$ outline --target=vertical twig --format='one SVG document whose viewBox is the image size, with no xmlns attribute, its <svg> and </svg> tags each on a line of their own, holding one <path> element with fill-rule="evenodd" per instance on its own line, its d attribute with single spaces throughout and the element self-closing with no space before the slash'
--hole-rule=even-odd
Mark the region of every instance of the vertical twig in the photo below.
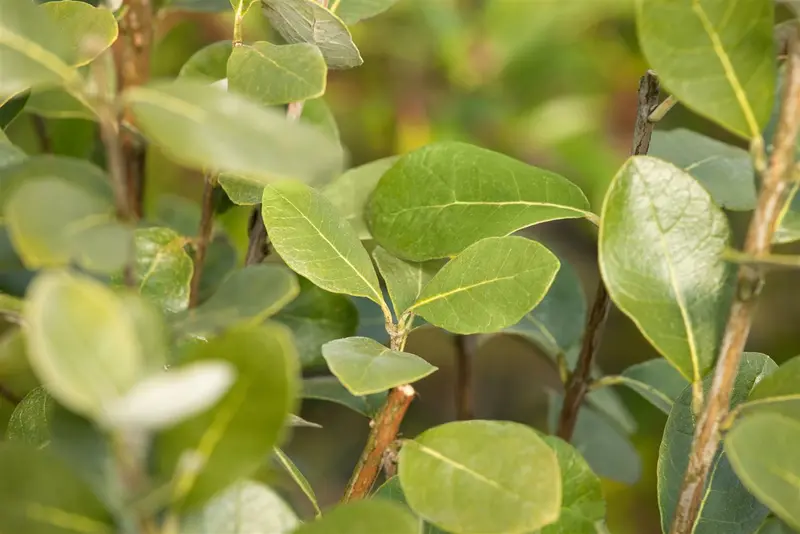
<svg viewBox="0 0 800 534">
<path fill-rule="evenodd" d="M 705 409 L 698 419 L 688 465 L 679 496 L 671 530 L 671 534 L 691 534 L 699 512 L 706 479 L 719 445 L 721 423 L 729 411 L 731 392 L 752 323 L 755 305 L 763 283 L 762 270 L 756 263 L 739 266 L 737 280 L 737 288 L 731 308 Z M 788 198 L 794 163 L 795 143 L 800 127 L 800 40 L 795 33 L 789 44 L 786 72 L 779 119 L 773 151 L 763 178 L 757 205 L 750 223 L 744 245 L 744 252 L 756 258 L 769 253 L 781 211 Z"/>
<path fill-rule="evenodd" d="M 610 305 L 610 299 L 605 286 L 601 278 L 598 285 L 594 302 L 589 315 L 577 364 L 566 385 L 566 392 L 558 424 L 557 435 L 568 442 L 571 438 L 576 424 L 579 411 L 590 385 L 592 365 L 601 341 Z M 633 133 L 632 155 L 647 154 L 654 124 L 649 118 L 652 112 L 658 107 L 659 87 L 655 73 L 648 71 L 640 80 L 637 104 L 637 115 Z"/>
<path fill-rule="evenodd" d="M 474 418 L 474 400 L 472 388 L 472 370 L 474 355 L 474 338 L 463 335 L 454 335 L 454 341 L 456 352 L 456 380 L 455 397 L 456 415 L 458 420 L 469 420 Z"/>
<path fill-rule="evenodd" d="M 41 153 L 46 154 L 52 153 L 52 142 L 44 119 L 40 115 L 32 114 L 31 118 L 35 133 L 39 141 Z"/>
<path fill-rule="evenodd" d="M 214 205 L 214 189 L 216 185 L 216 178 L 213 174 L 206 172 L 204 179 L 204 189 L 202 203 L 201 219 L 198 234 L 195 243 L 195 251 L 194 270 L 190 287 L 190 293 L 189 308 L 194 308 L 198 303 L 200 287 L 207 251 L 211 237 L 213 227 Z"/>
</svg>

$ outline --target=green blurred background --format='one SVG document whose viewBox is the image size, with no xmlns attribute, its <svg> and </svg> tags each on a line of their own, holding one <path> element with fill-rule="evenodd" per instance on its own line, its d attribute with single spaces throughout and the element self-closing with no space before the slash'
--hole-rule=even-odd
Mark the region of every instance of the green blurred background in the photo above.
<svg viewBox="0 0 800 534">
<path fill-rule="evenodd" d="M 459 140 L 477 144 L 561 173 L 581 186 L 598 212 L 607 185 L 628 154 L 635 114 L 637 81 L 648 67 L 639 53 L 635 31 L 633 0 L 401 0 L 391 11 L 350 28 L 365 61 L 359 69 L 330 72 L 326 99 L 336 118 L 353 166 L 408 151 L 434 141 Z M 554 369 L 532 345 L 511 336 L 496 336 L 482 344 L 473 362 L 476 417 L 512 420 L 546 428 L 547 388 L 560 388 Z M 327 506 L 337 501 L 368 432 L 367 420 L 336 405 L 307 401 L 301 416 L 324 425 L 324 429 L 297 428 L 287 449 Z M 625 389 L 619 392 L 638 426 L 630 438 L 641 455 L 642 475 L 634 486 L 606 480 L 609 530 L 616 534 L 659 532 L 655 469 L 665 415 Z M 152 61 L 152 77 L 173 77 L 194 52 L 210 42 L 231 38 L 231 14 L 212 12 L 228 0 L 177 0 L 194 10 L 165 9 L 160 12 Z M 454 418 L 454 342 L 446 333 L 423 328 L 413 334 L 407 347 L 441 369 L 418 385 L 419 394 L 403 428 L 405 437 Z M 796 270 L 771 273 L 748 349 L 765 353 L 779 362 L 800 353 L 800 277 Z M 80 119 L 36 119 L 24 113 L 8 129 L 9 138 L 32 155 L 43 150 L 79 157 L 91 156 L 96 150 L 94 124 Z M 544 225 L 531 232 L 577 268 L 589 299 L 597 283 L 595 233 L 587 222 L 566 221 Z M 202 184 L 200 175 L 176 166 L 152 149 L 147 158 L 146 211 L 151 214 L 178 203 L 176 196 L 199 202 Z M 606 373 L 616 373 L 634 363 L 658 356 L 629 321 L 613 309 L 598 362 Z M 734 144 L 738 141 L 679 105 L 656 128 L 686 127 Z M 228 232 L 243 255 L 249 208 L 232 208 L 219 217 L 220 229 Z M 275 40 L 256 5 L 246 15 L 245 40 Z M 302 515 L 311 512 L 301 495 L 277 473 L 269 473 Z M 747 221 L 747 214 L 730 215 L 738 240 Z M 49 146 L 43 148 L 40 128 L 45 127 Z M 798 253 L 800 248 L 788 246 L 782 251 Z M 790 15 L 779 7 L 780 19 Z"/>
</svg>

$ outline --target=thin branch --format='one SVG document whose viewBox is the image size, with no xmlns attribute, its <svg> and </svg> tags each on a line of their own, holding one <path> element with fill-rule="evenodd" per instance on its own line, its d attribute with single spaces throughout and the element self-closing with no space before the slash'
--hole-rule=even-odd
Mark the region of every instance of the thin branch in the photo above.
<svg viewBox="0 0 800 534">
<path fill-rule="evenodd" d="M 39 115 L 33 114 L 31 118 L 35 133 L 39 141 L 41 153 L 46 154 L 52 153 L 52 142 L 44 119 Z"/>
<path fill-rule="evenodd" d="M 216 185 L 216 177 L 210 173 L 206 173 L 204 181 L 204 190 L 203 194 L 201 218 L 198 235 L 195 244 L 195 249 L 194 270 L 191 282 L 190 293 L 189 308 L 194 308 L 198 303 L 201 282 L 208 246 L 211 239 L 215 203 L 214 202 L 214 189 Z"/>
<path fill-rule="evenodd" d="M 736 292 L 726 327 L 706 406 L 698 420 L 687 469 L 678 499 L 676 511 L 670 532 L 674 534 L 691 534 L 699 512 L 706 479 L 719 446 L 720 426 L 729 412 L 732 389 L 752 323 L 756 302 L 763 283 L 763 274 L 757 265 L 746 264 L 739 267 Z M 780 214 L 789 194 L 794 163 L 795 143 L 800 127 L 800 40 L 795 33 L 790 43 L 779 121 L 773 150 L 762 184 L 757 205 L 749 226 L 744 246 L 744 253 L 757 258 L 770 253 L 772 239 L 777 226 Z"/>
<path fill-rule="evenodd" d="M 576 424 L 579 411 L 590 385 L 592 365 L 599 347 L 610 305 L 610 298 L 601 278 L 598 284 L 594 302 L 589 315 L 577 364 L 566 386 L 566 392 L 558 424 L 557 435 L 568 442 L 571 438 Z M 658 106 L 659 86 L 655 73 L 648 71 L 640 80 L 638 92 L 637 117 L 634 129 L 632 155 L 647 154 L 654 125 L 649 118 L 654 109 Z"/>
<path fill-rule="evenodd" d="M 456 351 L 456 359 L 455 363 L 456 371 L 455 405 L 458 420 L 470 420 L 474 418 L 474 401 L 472 387 L 472 383 L 474 351 L 475 346 L 474 339 L 464 335 L 455 335 L 454 340 Z"/>
<path fill-rule="evenodd" d="M 730 250 L 723 253 L 723 258 L 727 261 L 740 264 L 755 264 L 765 268 L 769 267 L 776 268 L 800 268 L 800 255 L 767 254 L 763 254 L 759 256 L 754 256 L 734 250 Z"/>
</svg>

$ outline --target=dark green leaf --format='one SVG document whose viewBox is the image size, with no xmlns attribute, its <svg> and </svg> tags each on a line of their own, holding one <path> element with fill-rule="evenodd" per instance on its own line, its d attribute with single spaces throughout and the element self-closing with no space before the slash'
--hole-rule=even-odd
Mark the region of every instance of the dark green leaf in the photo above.
<svg viewBox="0 0 800 534">
<path fill-rule="evenodd" d="M 21 112 L 24 109 L 30 94 L 29 92 L 24 92 L 16 95 L 4 102 L 0 102 L 0 130 L 4 130 Z"/>
<path fill-rule="evenodd" d="M 88 3 L 75 0 L 61 0 L 57 2 L 45 3 L 40 6 L 58 26 L 68 41 L 68 56 L 74 58 L 73 66 L 85 65 L 97 57 L 117 39 L 118 31 L 117 22 L 111 10 L 103 7 L 95 7 Z"/>
<path fill-rule="evenodd" d="M 216 293 L 219 287 L 236 267 L 238 260 L 237 251 L 228 236 L 224 234 L 217 234 L 212 240 L 208 248 L 202 278 L 200 282 L 199 295 L 198 303 L 203 303 Z"/>
<path fill-rule="evenodd" d="M 352 395 L 341 383 L 336 377 L 328 376 L 303 379 L 303 398 L 321 400 L 337 403 L 370 418 L 376 414 L 382 405 L 386 397 L 386 392 L 363 396 Z"/>
<path fill-rule="evenodd" d="M 618 384 L 626 385 L 638 393 L 665 414 L 669 415 L 675 401 L 683 390 L 690 384 L 666 359 L 654 359 L 628 367 L 621 375 L 603 377 L 599 382 L 607 385 Z"/>
<path fill-rule="evenodd" d="M 766 410 L 781 413 L 789 417 L 800 418 L 800 356 L 789 360 L 780 366 L 775 372 L 764 378 L 755 386 L 744 404 L 739 407 L 744 410 L 757 409 L 761 411 Z"/>
<path fill-rule="evenodd" d="M 227 63 L 233 49 L 232 42 L 227 40 L 213 43 L 202 48 L 193 54 L 181 68 L 178 78 L 190 78 L 211 83 L 218 81 L 227 77 Z"/>
<path fill-rule="evenodd" d="M 399 0 L 334 0 L 331 5 L 331 10 L 335 12 L 346 24 L 351 25 L 361 20 L 373 17 L 384 12 L 393 6 Z"/>
<path fill-rule="evenodd" d="M 322 518 L 313 522 L 305 523 L 292 534 L 375 534 L 379 532 L 383 534 L 418 534 L 416 518 L 399 504 L 384 500 L 364 500 L 340 505 L 325 514 Z"/>
<path fill-rule="evenodd" d="M 96 114 L 87 106 L 62 88 L 45 88 L 33 90 L 26 106 L 26 110 L 42 117 L 58 119 L 72 118 L 90 120 L 96 120 Z M 51 2 L 44 5 L 54 5 L 61 2 Z"/>
<path fill-rule="evenodd" d="M 314 508 L 318 517 L 321 513 L 314 490 L 304 475 L 289 457 L 279 448 L 275 447 L 274 452 L 275 456 L 279 462 L 309 500 Z"/>
<path fill-rule="evenodd" d="M 372 251 L 373 258 L 385 282 L 393 304 L 395 315 L 399 317 L 414 304 L 423 289 L 442 266 L 442 261 L 432 261 L 420 263 L 407 262 L 391 255 L 379 245 Z"/>
<path fill-rule="evenodd" d="M 24 443 L 34 448 L 42 448 L 48 445 L 51 441 L 49 422 L 53 408 L 53 400 L 43 387 L 39 386 L 27 394 L 16 407 L 10 418 L 6 432 L 6 440 L 11 441 L 16 441 Z"/>
</svg>

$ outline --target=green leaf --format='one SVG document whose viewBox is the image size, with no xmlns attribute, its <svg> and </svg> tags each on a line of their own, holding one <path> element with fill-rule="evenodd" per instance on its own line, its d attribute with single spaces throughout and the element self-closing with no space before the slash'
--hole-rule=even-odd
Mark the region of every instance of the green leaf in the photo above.
<svg viewBox="0 0 800 534">
<path fill-rule="evenodd" d="M 48 88 L 33 89 L 25 109 L 30 112 L 45 118 L 62 119 L 74 118 L 75 119 L 83 119 L 93 121 L 97 120 L 97 116 L 92 110 L 79 100 L 66 91 L 61 88 Z M 50 2 L 43 5 L 58 5 L 60 2 Z M 74 2 L 79 3 L 83 4 L 83 2 Z"/>
<path fill-rule="evenodd" d="M 740 148 L 735 147 L 686 129 L 676 129 L 669 131 L 654 131 L 648 154 L 674 164 L 693 176 L 706 188 L 717 206 L 731 210 L 749 211 L 755 209 L 756 201 L 755 175 L 752 161 L 748 152 Z"/>
<path fill-rule="evenodd" d="M 229 90 L 240 93 L 265 106 L 284 104 L 316 98 L 323 95 L 326 87 L 327 67 L 320 49 L 313 45 L 304 43 L 284 45 L 276 45 L 263 40 L 252 44 L 235 47 L 228 61 L 227 72 Z"/>
<path fill-rule="evenodd" d="M 363 396 L 355 396 L 346 389 L 336 377 L 328 376 L 303 379 L 303 398 L 321 400 L 339 404 L 370 418 L 374 417 L 385 401 L 386 393 L 384 392 Z"/>
<path fill-rule="evenodd" d="M 228 40 L 216 42 L 203 47 L 192 55 L 181 68 L 178 77 L 194 79 L 210 83 L 218 81 L 227 77 L 227 65 L 233 49 L 232 42 Z"/>
<path fill-rule="evenodd" d="M 758 530 L 756 534 L 794 534 L 797 532 L 778 519 L 770 516 L 762 525 Z"/>
<path fill-rule="evenodd" d="M 748 534 L 755 531 L 769 511 L 754 498 L 741 483 L 732 469 L 727 456 L 720 447 L 714 459 L 711 474 L 705 488 L 702 507 L 693 532 L 697 534 Z M 695 417 L 692 411 L 692 387 L 688 386 L 681 394 L 676 401 L 667 421 L 659 452 L 658 465 L 658 493 L 662 528 L 667 532 L 671 524 L 691 449 L 695 426 Z M 731 407 L 735 407 L 746 399 L 755 384 L 776 369 L 776 364 L 767 356 L 757 353 L 744 353 L 734 385 L 731 400 Z M 703 381 L 703 387 L 707 392 L 714 377 L 708 376 Z"/>
<path fill-rule="evenodd" d="M 239 205 L 252 206 L 260 203 L 262 199 L 264 187 L 247 178 L 240 175 L 229 173 L 223 173 L 218 176 L 219 184 L 234 204 Z"/>
<path fill-rule="evenodd" d="M 596 534 L 594 524 L 605 518 L 605 503 L 600 479 L 592 471 L 588 464 L 574 447 L 554 436 L 545 436 L 541 438 L 553 449 L 557 457 L 561 476 L 561 484 L 563 493 L 560 513 L 557 521 L 547 526 L 541 530 L 541 534 Z"/>
<path fill-rule="evenodd" d="M 484 239 L 469 247 L 442 268 L 423 289 L 418 299 L 410 309 L 432 324 L 454 333 L 466 334 L 495 332 L 519 322 L 523 316 L 538 304 L 547 292 L 559 268 L 559 261 L 551 252 L 539 243 L 517 236 Z"/>
<path fill-rule="evenodd" d="M 334 0 L 330 8 L 348 25 L 352 25 L 359 21 L 376 16 L 384 12 L 393 6 L 399 0 Z"/>
<path fill-rule="evenodd" d="M 781 212 L 779 226 L 773 238 L 773 242 L 777 244 L 782 244 L 794 242 L 800 240 L 800 182 L 794 184 L 792 189 L 793 193 L 789 197 L 785 206 Z"/>
<path fill-rule="evenodd" d="M 800 356 L 789 360 L 780 366 L 775 372 L 764 378 L 755 386 L 744 404 L 739 407 L 744 410 L 756 407 L 759 411 L 766 410 L 781 413 L 789 417 L 800 418 Z"/>
<path fill-rule="evenodd" d="M 292 534 L 375 534 L 379 532 L 383 534 L 418 534 L 416 518 L 408 512 L 399 504 L 383 500 L 364 500 L 340 505 L 327 512 L 322 518 L 302 525 Z"/>
<path fill-rule="evenodd" d="M 283 501 L 280 496 L 267 486 L 257 482 L 246 480 L 237 483 L 212 499 L 202 510 L 192 514 L 182 521 L 180 534 L 249 534 L 257 532 L 281 534 L 291 532 L 300 522 L 291 507 Z"/>
<path fill-rule="evenodd" d="M 25 107 L 29 97 L 30 93 L 26 91 L 24 91 L 0 103 L 0 130 L 6 129 L 22 111 Z M 4 134 L 0 134 L 0 138 L 4 138 Z"/>
<path fill-rule="evenodd" d="M 274 455 L 282 466 L 309 500 L 313 507 L 317 516 L 321 516 L 321 513 L 314 490 L 304 475 L 289 457 L 279 448 L 274 447 Z"/>
<path fill-rule="evenodd" d="M 637 24 L 639 39 L 644 55 L 667 89 L 692 110 L 716 122 L 734 133 L 747 138 L 759 137 L 768 120 L 773 100 L 776 67 L 773 40 L 774 10 L 773 2 L 748 2 L 732 3 L 726 0 L 637 0 Z"/>
<path fill-rule="evenodd" d="M 442 266 L 442 261 L 434 261 L 419 263 L 408 262 L 395 257 L 379 246 L 373 250 L 373 258 L 387 286 L 396 316 L 400 317 L 405 311 L 413 305 L 424 288 Z"/>
<path fill-rule="evenodd" d="M 0 316 L 13 317 L 18 317 L 22 312 L 24 301 L 19 298 L 4 294 L 0 294 Z"/>
<path fill-rule="evenodd" d="M 199 303 L 204 303 L 215 294 L 220 286 L 236 267 L 238 262 L 238 254 L 232 243 L 230 238 L 225 234 L 220 233 L 214 236 L 208 248 L 202 278 L 200 282 L 199 295 Z"/>
<path fill-rule="evenodd" d="M 175 476 L 173 502 L 184 509 L 199 505 L 235 481 L 253 473 L 278 442 L 288 415 L 294 408 L 298 377 L 297 357 L 288 330 L 278 324 L 232 329 L 206 343 L 192 345 L 182 360 L 182 364 L 220 360 L 226 361 L 236 368 L 237 378 L 225 396 L 211 409 L 159 434 L 155 446 L 156 465 L 161 476 L 169 479 Z M 190 451 L 194 462 L 181 461 L 182 456 Z"/>
<path fill-rule="evenodd" d="M 39 8 L 44 10 L 63 32 L 68 42 L 69 57 L 74 57 L 73 66 L 85 65 L 93 60 L 112 45 L 117 38 L 118 32 L 117 22 L 111 10 L 103 7 L 95 7 L 90 4 L 75 0 L 61 0 L 57 2 L 50 2 L 42 4 Z"/>
<path fill-rule="evenodd" d="M 369 198 L 383 174 L 397 161 L 398 157 L 387 157 L 348 170 L 322 189 L 324 194 L 355 229 L 361 240 L 368 240 L 372 237 L 366 223 L 365 212 Z"/>
<path fill-rule="evenodd" d="M 354 43 L 345 23 L 330 11 L 313 0 L 261 0 L 263 12 L 275 30 L 289 43 L 309 43 L 319 48 L 329 68 L 334 69 L 345 69 L 360 66 L 363 62 L 359 51 Z"/>
<path fill-rule="evenodd" d="M 524 532 L 541 528 L 558 520 L 562 498 L 562 491 L 557 458 L 553 451 L 532 429 L 517 423 L 478 420 L 450 423 L 429 429 L 415 439 L 404 443 L 399 456 L 399 474 L 402 487 L 410 507 L 424 519 L 444 529 L 464 534 L 484 533 Z"/>
<path fill-rule="evenodd" d="M 666 359 L 652 359 L 629 367 L 620 375 L 610 375 L 600 379 L 600 383 L 608 385 L 621 384 L 629 387 L 664 413 L 669 415 L 675 401 L 683 390 L 690 384 Z"/>
<path fill-rule="evenodd" d="M 552 220 L 585 217 L 595 220 L 596 216 L 588 212 L 588 200 L 577 186 L 558 175 L 526 164 L 499 153 L 457 142 L 447 142 L 427 146 L 403 156 L 383 175 L 370 200 L 367 217 L 372 234 L 381 245 L 397 257 L 415 261 L 423 261 L 455 255 L 482 238 L 503 236 L 532 225 Z"/>
<path fill-rule="evenodd" d="M 378 280 L 368 253 L 361 244 L 352 227 L 343 220 L 334 207 L 320 192 L 296 181 L 286 181 L 265 188 L 262 202 L 262 216 L 272 244 L 285 262 L 296 272 L 320 287 L 331 292 L 366 297 L 382 305 L 383 301 Z"/>
<path fill-rule="evenodd" d="M 21 442 L 35 448 L 43 448 L 50 443 L 50 434 L 49 421 L 53 407 L 53 400 L 43 387 L 39 386 L 28 393 L 16 407 L 10 418 L 6 432 L 6 440 Z"/>
<path fill-rule="evenodd" d="M 206 301 L 196 308 L 187 310 L 174 317 L 174 327 L 184 335 L 199 336 L 206 336 L 240 323 L 258 324 L 275 314 L 298 295 L 299 289 L 296 277 L 287 269 L 281 265 L 262 264 L 236 270 L 226 277 L 216 292 Z"/>
<path fill-rule="evenodd" d="M 800 435 L 800 420 L 773 413 L 764 412 L 749 415 L 738 421 L 726 436 L 724 442 L 725 452 L 740 480 L 760 501 L 764 503 L 779 517 L 795 529 L 800 529 L 800 450 L 797 446 Z"/>
<path fill-rule="evenodd" d="M 710 367 L 717 355 L 732 292 L 735 269 L 721 258 L 729 242 L 728 224 L 724 213 L 714 205 L 707 191 L 685 172 L 664 161 L 643 156 L 628 159 L 613 180 L 605 197 L 599 240 L 599 260 L 602 277 L 615 304 L 631 318 L 651 344 L 690 381 L 699 380 Z"/>
<path fill-rule="evenodd" d="M 116 531 L 111 515 L 85 485 L 59 460 L 47 452 L 34 449 L 21 443 L 6 442 L 0 444 L 0 471 L 3 475 L 0 479 L 0 528 L 3 532 L 33 534 L 73 534 L 77 533 L 110 534 Z"/>
<path fill-rule="evenodd" d="M 300 278 L 300 293 L 295 299 L 278 312 L 274 319 L 290 328 L 293 334 L 303 368 L 324 365 L 321 348 L 327 342 L 355 335 L 358 323 L 358 313 L 352 301 L 345 296 L 328 292 L 319 288 L 304 278 Z"/>
<path fill-rule="evenodd" d="M 17 164 L 25 160 L 28 156 L 22 150 L 8 141 L 8 140 L 4 133 L 0 129 L 0 169 Z"/>
<path fill-rule="evenodd" d="M 0 7 L 0 63 L 3 67 L 3 75 L 0 79 L 0 102 L 4 102 L 9 98 L 34 86 L 51 85 L 78 84 L 80 80 L 79 73 L 68 65 L 75 63 L 74 50 L 68 45 L 68 41 L 57 25 L 35 4 L 26 0 L 4 0 Z"/>
<path fill-rule="evenodd" d="M 28 355 L 26 338 L 21 327 L 8 325 L 0 335 L 0 382 L 12 393 L 18 397 L 22 398 L 41 384 L 31 368 Z M 10 409 L 7 417 L 11 416 Z"/>
<path fill-rule="evenodd" d="M 230 10 L 231 3 L 227 0 L 165 0 L 163 9 L 172 9 L 182 11 L 186 11 L 204 13 L 222 13 Z"/>
<path fill-rule="evenodd" d="M 392 350 L 371 339 L 362 337 L 352 337 L 333 341 L 323 345 L 322 352 L 330 370 L 352 394 L 358 396 L 385 391 L 397 386 L 417 381 L 438 369 L 414 354 Z"/>
<path fill-rule="evenodd" d="M 393 476 L 378 488 L 372 496 L 380 499 L 390 500 L 407 506 L 407 501 L 402 489 L 399 476 Z M 419 534 L 446 534 L 444 531 L 418 517 L 419 526 L 418 529 Z"/>
<path fill-rule="evenodd" d="M 340 135 L 337 123 L 333 114 L 323 98 L 316 98 L 304 102 L 303 108 L 300 121 L 313 126 L 320 130 L 332 140 L 340 143 Z"/>
<path fill-rule="evenodd" d="M 198 169 L 207 168 L 222 172 L 238 173 L 262 184 L 281 178 L 294 178 L 310 182 L 326 181 L 336 175 L 342 167 L 342 153 L 340 147 L 314 128 L 289 121 L 278 111 L 264 108 L 244 97 L 192 80 L 185 79 L 172 82 L 162 82 L 129 89 L 124 93 L 123 98 L 143 134 L 179 163 Z"/>
</svg>

